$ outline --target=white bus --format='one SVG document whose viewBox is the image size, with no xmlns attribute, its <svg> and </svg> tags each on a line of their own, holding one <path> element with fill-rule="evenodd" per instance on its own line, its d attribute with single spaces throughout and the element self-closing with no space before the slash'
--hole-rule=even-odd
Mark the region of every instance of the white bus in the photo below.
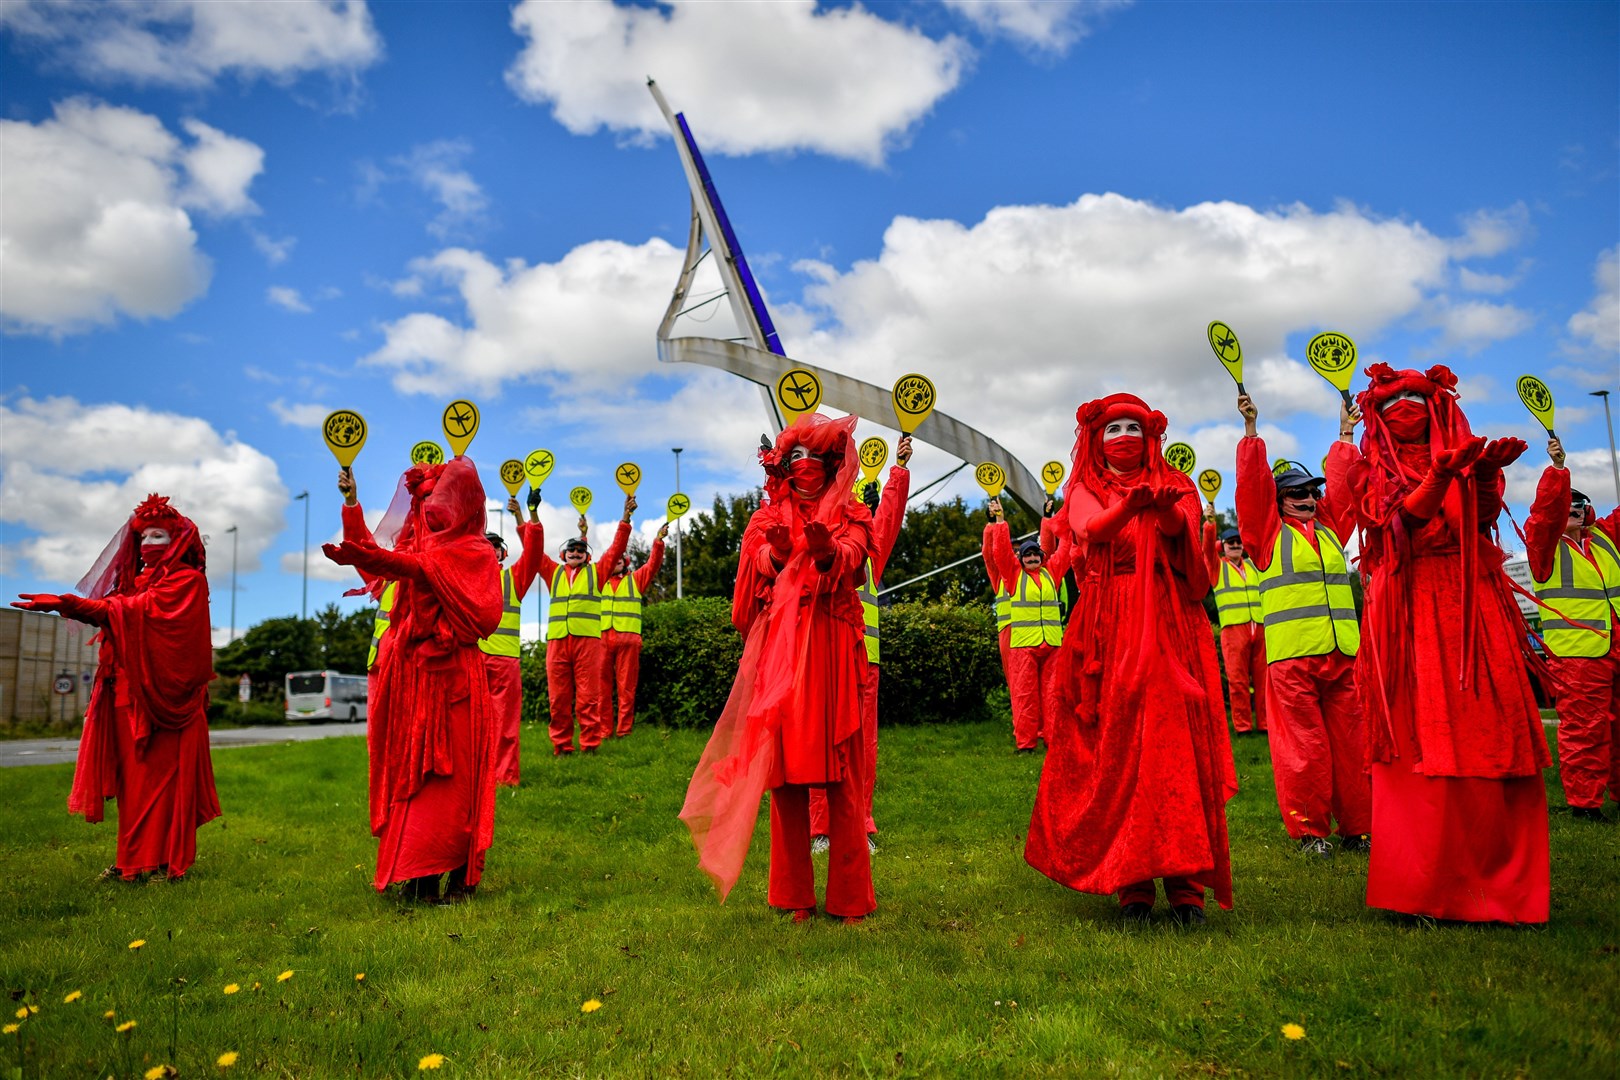
<svg viewBox="0 0 1620 1080">
<path fill-rule="evenodd" d="M 290 672 L 286 677 L 285 718 L 289 720 L 322 721 L 334 719 L 351 721 L 364 721 L 367 717 L 367 676 L 349 675 L 327 671 Z"/>
</svg>

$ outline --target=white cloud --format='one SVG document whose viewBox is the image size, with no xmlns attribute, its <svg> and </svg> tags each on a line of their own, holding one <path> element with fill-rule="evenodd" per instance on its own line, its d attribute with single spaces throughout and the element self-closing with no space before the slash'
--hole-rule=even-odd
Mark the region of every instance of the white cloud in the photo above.
<svg viewBox="0 0 1620 1080">
<path fill-rule="evenodd" d="M 41 585 L 68 587 L 83 575 L 136 505 L 150 492 L 165 494 L 212 539 L 208 572 L 217 590 L 227 587 L 231 566 L 225 528 L 239 526 L 239 574 L 254 571 L 283 526 L 287 494 L 273 459 L 228 432 L 221 434 L 203 419 L 120 404 L 85 404 L 67 396 L 37 400 L 0 401 L 0 520 L 34 534 L 4 546 L 5 558 L 41 578 Z"/>
<path fill-rule="evenodd" d="M 323 543 L 340 543 L 343 539 L 341 524 L 338 529 L 323 541 L 314 541 L 308 550 L 308 573 L 311 580 L 346 583 L 357 587 L 361 582 L 358 572 L 351 567 L 339 565 L 326 558 L 322 548 Z M 278 566 L 283 573 L 302 577 L 304 571 L 303 552 L 297 549 L 280 555 Z M 363 516 L 369 529 L 375 529 L 387 511 L 388 506 L 386 501 L 364 510 Z"/>
<path fill-rule="evenodd" d="M 1434 347 L 1434 354 L 1441 355 L 1458 350 L 1471 355 L 1494 341 L 1507 339 L 1528 330 L 1534 321 L 1529 313 L 1513 305 L 1473 301 L 1450 302 L 1446 297 L 1438 297 L 1433 322 L 1443 332 Z"/>
<path fill-rule="evenodd" d="M 1519 277 L 1479 272 L 1461 266 L 1458 271 L 1458 284 L 1464 291 L 1492 294 L 1499 294 L 1509 291 L 1519 283 Z"/>
<path fill-rule="evenodd" d="M 472 149 L 464 140 L 441 140 L 416 147 L 399 162 L 414 182 L 437 201 L 443 209 L 428 227 L 430 233 L 441 239 L 461 232 L 477 224 L 484 214 L 488 201 L 479 184 L 461 165 Z"/>
<path fill-rule="evenodd" d="M 286 425 L 311 428 L 319 428 L 331 410 L 328 406 L 318 403 L 287 403 L 282 397 L 271 401 L 267 406 L 280 422 Z"/>
<path fill-rule="evenodd" d="M 626 376 L 646 373 L 654 361 L 653 330 L 679 272 L 681 253 L 657 238 L 636 246 L 605 240 L 580 245 L 558 262 L 529 266 L 514 260 L 499 267 L 481 253 L 455 247 L 411 264 L 413 275 L 456 287 L 469 321 L 465 326 L 437 314 L 417 312 L 383 326 L 384 345 L 361 361 L 365 364 L 394 369 L 394 386 L 403 392 L 434 393 L 473 391 L 493 395 L 506 380 L 540 380 L 607 392 Z"/>
<path fill-rule="evenodd" d="M 249 226 L 249 232 L 255 248 L 265 257 L 269 265 L 276 266 L 286 261 L 297 242 L 296 238 L 290 236 L 277 239 Z"/>
<path fill-rule="evenodd" d="M 1463 234 L 1451 243 L 1452 252 L 1456 258 L 1492 257 L 1521 244 L 1531 233 L 1528 207 L 1521 202 L 1502 209 L 1484 209 L 1474 212 L 1463 219 Z"/>
<path fill-rule="evenodd" d="M 315 70 L 351 75 L 377 61 L 383 50 L 364 0 L 277 0 L 273 3 L 228 3 L 194 0 L 13 0 L 0 6 L 0 25 L 44 48 L 86 77 L 102 80 L 203 88 L 227 73 L 246 79 L 261 77 L 284 81 Z"/>
<path fill-rule="evenodd" d="M 1131 6 L 1134 0 L 942 0 L 945 6 L 959 13 L 987 34 L 1005 36 L 1023 45 L 1056 55 L 1064 54 L 1071 46 L 1091 33 L 1102 18 L 1110 12 Z"/>
<path fill-rule="evenodd" d="M 820 9 L 814 0 L 785 0 L 724 4 L 679 0 L 653 7 L 624 7 L 602 0 L 564 5 L 527 0 L 513 9 L 512 26 L 527 42 L 507 73 L 508 84 L 524 100 L 549 105 L 555 119 L 574 134 L 591 134 L 605 127 L 641 140 L 667 135 L 667 128 L 644 82 L 655 77 L 677 110 L 687 112 L 703 150 L 727 154 L 808 150 L 876 165 L 959 81 L 972 56 L 968 45 L 952 35 L 937 41 L 916 30 L 881 19 L 859 6 Z"/>
<path fill-rule="evenodd" d="M 299 290 L 295 288 L 286 286 L 270 286 L 267 290 L 266 298 L 268 302 L 294 313 L 308 313 L 313 310 L 303 299 Z"/>
<path fill-rule="evenodd" d="M 1601 515 L 1615 505 L 1615 483 L 1610 453 L 1607 447 L 1566 451 L 1566 466 L 1571 474 L 1571 486 L 1591 498 Z M 1506 498 L 1512 504 L 1527 507 L 1533 502 L 1537 485 L 1548 463 L 1546 456 L 1533 444 L 1531 450 L 1505 471 L 1507 482 Z"/>
<path fill-rule="evenodd" d="M 1600 254 L 1594 272 L 1595 295 L 1587 307 L 1570 318 L 1567 324 L 1568 331 L 1583 346 L 1607 354 L 1611 362 L 1620 351 L 1620 246 L 1608 248 Z"/>
<path fill-rule="evenodd" d="M 56 103 L 53 117 L 38 124 L 0 120 L 0 146 L 6 162 L 0 173 L 0 241 L 6 256 L 0 264 L 0 316 L 13 329 L 61 334 L 113 323 L 121 313 L 140 318 L 172 316 L 207 289 L 211 274 L 210 260 L 197 249 L 197 235 L 186 208 L 200 209 L 211 215 L 245 214 L 256 210 L 246 191 L 263 164 L 260 148 L 191 120 L 184 125 L 195 141 L 185 145 L 154 117 L 132 109 L 75 99 Z"/>
</svg>

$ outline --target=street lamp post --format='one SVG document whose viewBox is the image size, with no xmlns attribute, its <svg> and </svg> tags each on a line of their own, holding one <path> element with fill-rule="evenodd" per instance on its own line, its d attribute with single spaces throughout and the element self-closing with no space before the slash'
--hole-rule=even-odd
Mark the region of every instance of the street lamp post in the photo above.
<svg viewBox="0 0 1620 1080">
<path fill-rule="evenodd" d="M 237 562 L 239 531 L 238 526 L 234 525 L 225 530 L 233 536 L 233 549 L 231 579 L 230 632 L 228 643 L 234 640 L 234 631 L 236 611 L 237 571 Z"/>
<path fill-rule="evenodd" d="M 1605 390 L 1591 392 L 1591 396 L 1597 396 L 1602 398 L 1604 404 L 1606 423 L 1611 452 L 1611 467 L 1613 471 L 1617 502 L 1620 502 L 1620 455 L 1617 456 L 1614 429 L 1609 407 L 1609 391 Z"/>
<path fill-rule="evenodd" d="M 301 500 L 305 502 L 303 550 L 303 590 L 302 597 L 301 618 L 307 619 L 308 565 L 309 502 L 309 492 L 306 490 L 299 495 L 295 497 L 295 501 Z"/>
<path fill-rule="evenodd" d="M 676 556 L 677 584 L 677 599 L 683 599 L 683 580 L 681 530 L 680 518 L 675 521 L 676 541 L 675 548 Z M 679 465 L 682 448 L 672 448 L 675 456 L 675 487 L 677 492 L 681 492 Z"/>
</svg>

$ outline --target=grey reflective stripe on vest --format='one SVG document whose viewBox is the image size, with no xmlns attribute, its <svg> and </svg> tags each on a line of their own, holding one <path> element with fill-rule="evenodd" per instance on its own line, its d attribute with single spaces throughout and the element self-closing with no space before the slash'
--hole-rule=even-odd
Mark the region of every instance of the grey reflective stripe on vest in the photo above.
<svg viewBox="0 0 1620 1080">
<path fill-rule="evenodd" d="M 1548 619 L 1543 621 L 1542 626 L 1543 630 L 1570 630 L 1583 628 L 1603 632 L 1607 631 L 1607 621 L 1602 619 L 1594 620 L 1580 620 Z"/>
</svg>

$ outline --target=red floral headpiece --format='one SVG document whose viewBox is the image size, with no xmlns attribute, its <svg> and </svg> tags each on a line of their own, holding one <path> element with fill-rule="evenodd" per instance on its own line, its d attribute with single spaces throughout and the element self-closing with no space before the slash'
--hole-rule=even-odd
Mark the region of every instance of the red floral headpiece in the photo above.
<svg viewBox="0 0 1620 1080">
<path fill-rule="evenodd" d="M 161 528 L 172 533 L 178 530 L 185 520 L 183 516 L 171 506 L 169 498 L 152 493 L 135 509 L 132 518 L 132 528 L 137 534 L 149 528 Z"/>
<path fill-rule="evenodd" d="M 1441 395 L 1456 396 L 1457 377 L 1449 368 L 1443 365 L 1435 365 L 1423 373 L 1410 369 L 1397 371 L 1384 363 L 1374 363 L 1364 370 L 1371 383 L 1367 392 L 1373 403 L 1378 404 L 1402 392 L 1415 392 L 1431 399 Z"/>
<path fill-rule="evenodd" d="M 1079 425 L 1089 430 L 1098 431 L 1111 420 L 1127 417 L 1137 420 L 1142 426 L 1144 435 L 1147 439 L 1155 441 L 1162 437 L 1167 427 L 1167 419 L 1160 411 L 1150 409 L 1142 399 L 1130 393 L 1117 393 L 1084 404 L 1077 409 L 1076 418 Z"/>
</svg>

